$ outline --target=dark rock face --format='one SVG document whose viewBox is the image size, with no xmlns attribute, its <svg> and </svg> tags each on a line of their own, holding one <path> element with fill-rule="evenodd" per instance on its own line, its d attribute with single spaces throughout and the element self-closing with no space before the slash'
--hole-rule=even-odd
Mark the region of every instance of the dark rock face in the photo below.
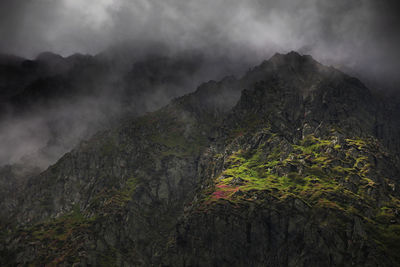
<svg viewBox="0 0 400 267">
<path fill-rule="evenodd" d="M 310 136 L 293 146 L 282 136 L 276 136 L 268 130 L 263 129 L 256 134 L 248 133 L 243 136 L 238 149 L 228 148 L 224 153 L 224 164 L 215 176 L 211 176 L 211 186 L 199 191 L 196 197 L 199 201 L 189 207 L 178 224 L 175 241 L 165 258 L 172 259 L 171 265 L 206 266 L 250 265 L 255 266 L 329 266 L 346 265 L 369 266 L 391 266 L 396 264 L 394 259 L 386 258 L 387 253 L 395 257 L 396 246 L 383 249 L 373 240 L 378 236 L 390 235 L 398 241 L 397 225 L 400 219 L 396 215 L 389 221 L 384 222 L 382 217 L 385 210 L 394 215 L 396 208 L 393 209 L 391 197 L 397 198 L 399 193 L 390 186 L 399 177 L 394 162 L 383 153 L 377 144 L 347 139 L 338 147 L 335 135 L 330 139 L 321 139 Z M 389 168 L 382 169 L 376 168 L 375 161 L 385 162 Z M 243 181 L 239 184 L 231 182 L 239 179 Z M 393 179 L 385 179 L 381 177 L 393 177 Z M 371 159 L 366 155 L 375 155 Z M 383 226 L 379 231 L 377 225 Z M 346 155 L 340 156 L 341 151 Z"/>
<path fill-rule="evenodd" d="M 377 131 L 377 125 L 395 125 L 392 120 L 381 119 L 389 112 L 359 81 L 331 68 L 320 65 L 311 58 L 293 52 L 286 55 L 276 55 L 239 79 L 230 77 L 218 82 L 210 82 L 200 86 L 196 92 L 174 100 L 168 106 L 139 118 L 130 120 L 111 130 L 100 133 L 77 147 L 40 175 L 32 177 L 22 189 L 3 206 L 6 214 L 1 223 L 0 265 L 115 266 L 375 266 L 396 266 L 400 264 L 398 253 L 400 241 L 400 197 L 398 149 L 395 140 L 399 129 L 395 127 L 389 131 Z"/>
</svg>

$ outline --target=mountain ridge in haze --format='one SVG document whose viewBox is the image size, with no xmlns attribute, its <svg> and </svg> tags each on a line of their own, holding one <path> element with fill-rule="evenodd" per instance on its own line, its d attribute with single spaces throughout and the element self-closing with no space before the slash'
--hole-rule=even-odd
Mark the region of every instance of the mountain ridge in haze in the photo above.
<svg viewBox="0 0 400 267">
<path fill-rule="evenodd" d="M 200 86 L 195 92 L 175 99 L 163 108 L 140 117 L 130 119 L 83 142 L 38 176 L 32 176 L 20 191 L 2 198 L 1 209 L 2 226 L 1 253 L 2 265 L 27 264 L 121 266 L 242 266 L 246 265 L 259 266 L 395 266 L 400 264 L 397 253 L 400 236 L 399 143 L 397 139 L 399 128 L 395 118 L 385 116 L 391 111 L 358 80 L 332 68 L 323 66 L 311 58 L 293 52 L 286 55 L 278 54 L 249 71 L 241 78 L 229 77 L 217 82 L 211 81 Z"/>
<path fill-rule="evenodd" d="M 126 116 L 136 116 L 159 108 L 167 103 L 170 99 L 191 91 L 201 80 L 218 76 L 218 72 L 224 72 L 223 67 L 216 71 L 209 70 L 210 62 L 206 63 L 201 53 L 187 53 L 171 56 L 160 54 L 138 56 L 132 51 L 125 55 L 123 61 L 109 51 L 95 56 L 77 54 L 65 57 L 49 52 L 40 53 L 33 61 L 6 55 L 0 61 L 0 144 L 4 147 L 0 157 L 1 165 L 21 162 L 21 158 L 37 158 L 30 163 L 43 169 L 71 149 L 81 140 L 89 137 L 96 132 L 117 123 Z"/>
</svg>

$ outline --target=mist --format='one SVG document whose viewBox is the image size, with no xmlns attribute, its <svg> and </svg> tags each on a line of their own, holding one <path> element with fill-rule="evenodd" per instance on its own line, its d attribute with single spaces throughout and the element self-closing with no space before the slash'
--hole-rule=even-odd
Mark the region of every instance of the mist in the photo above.
<svg viewBox="0 0 400 267">
<path fill-rule="evenodd" d="M 89 138 L 98 131 L 106 130 L 122 122 L 155 110 L 169 103 L 172 99 L 193 91 L 205 80 L 213 79 L 217 80 L 231 73 L 235 67 L 222 67 L 215 62 L 225 62 L 229 59 L 219 57 L 214 59 L 207 58 L 204 54 L 193 51 L 189 53 L 175 53 L 166 57 L 167 50 L 158 51 L 151 54 L 138 56 L 128 48 L 120 46 L 95 56 L 75 55 L 65 58 L 55 54 L 43 53 L 33 61 L 26 60 L 8 65 L 0 60 L 0 76 L 4 76 L 0 87 L 15 89 L 16 93 L 12 92 L 4 93 L 0 107 L 0 165 L 11 164 L 22 164 L 26 166 L 38 167 L 43 170 L 73 148 L 81 141 Z M 24 73 L 26 64 L 30 68 Z"/>
<path fill-rule="evenodd" d="M 146 0 L 101 0 L 97 1 L 65 0 L 56 1 L 46 0 L 13 0 L 0 3 L 0 34 L 1 38 L 0 51 L 33 58 L 42 51 L 51 51 L 66 56 L 77 52 L 95 54 L 122 43 L 128 43 L 133 50 L 137 44 L 145 48 L 147 43 L 160 43 L 172 50 L 200 50 L 210 54 L 224 54 L 236 60 L 245 59 L 246 62 L 258 62 L 276 52 L 286 52 L 293 50 L 312 55 L 324 63 L 356 69 L 360 72 L 368 72 L 377 76 L 396 78 L 396 70 L 400 65 L 398 48 L 400 44 L 399 23 L 399 5 L 393 0 L 379 1 L 367 0 L 345 1 L 347 0 L 331 1 L 303 0 L 299 1 L 264 1 L 212 0 L 194 1 L 168 0 L 164 1 Z"/>
<path fill-rule="evenodd" d="M 142 114 L 160 107 L 172 98 L 192 91 L 202 82 L 232 74 L 238 74 L 266 59 L 277 52 L 284 53 L 295 50 L 303 54 L 309 54 L 324 64 L 331 65 L 369 79 L 382 87 L 399 88 L 400 79 L 398 73 L 400 66 L 400 28 L 399 5 L 394 1 L 354 0 L 323 1 L 311 0 L 290 1 L 253 0 L 249 1 L 229 0 L 167 0 L 163 1 L 149 0 L 93 0 L 11 0 L 0 2 L 0 52 L 34 60 L 42 51 L 51 51 L 65 57 L 77 53 L 94 55 L 96 60 L 106 60 L 113 69 L 109 73 L 109 78 L 116 82 L 95 83 L 101 88 L 95 94 L 91 91 L 83 97 L 73 101 L 60 99 L 50 105 L 37 106 L 29 114 L 15 115 L 15 111 L 4 116 L 0 126 L 0 164 L 16 162 L 33 154 L 37 161 L 36 165 L 44 168 L 74 146 L 80 140 L 109 125 L 113 118 L 126 113 L 133 115 Z M 125 107 L 121 98 L 126 87 L 119 85 L 126 77 L 135 62 L 146 61 L 148 55 L 160 55 L 172 58 L 183 55 L 190 58 L 192 68 L 190 72 L 183 71 L 178 76 L 187 78 L 165 85 L 134 82 L 135 90 L 146 90 L 146 86 L 154 87 L 150 94 L 136 94 L 129 98 L 129 106 Z M 78 83 L 74 86 L 86 89 L 87 84 Z M 37 152 L 46 149 L 38 158 Z"/>
</svg>

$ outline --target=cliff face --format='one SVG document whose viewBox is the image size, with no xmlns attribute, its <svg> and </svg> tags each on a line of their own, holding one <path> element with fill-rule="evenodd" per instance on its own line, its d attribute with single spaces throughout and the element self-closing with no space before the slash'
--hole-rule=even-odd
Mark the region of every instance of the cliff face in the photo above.
<svg viewBox="0 0 400 267">
<path fill-rule="evenodd" d="M 80 266 L 96 265 L 113 266 L 161 265 L 172 266 L 341 266 L 393 266 L 400 265 L 398 253 L 400 241 L 400 202 L 398 149 L 396 116 L 386 117 L 391 111 L 356 79 L 315 62 L 312 58 L 292 52 L 286 55 L 277 54 L 239 79 L 230 77 L 221 81 L 203 84 L 196 92 L 174 100 L 168 106 L 139 118 L 128 121 L 113 129 L 100 133 L 77 147 L 40 175 L 33 177 L 15 196 L 8 196 L 2 204 L 1 264 L 6 266 L 22 264 Z"/>
</svg>

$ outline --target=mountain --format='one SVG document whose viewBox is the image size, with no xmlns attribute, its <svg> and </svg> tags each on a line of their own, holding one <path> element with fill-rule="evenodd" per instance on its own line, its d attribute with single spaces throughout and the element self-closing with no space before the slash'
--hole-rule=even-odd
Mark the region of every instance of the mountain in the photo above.
<svg viewBox="0 0 400 267">
<path fill-rule="evenodd" d="M 1 266 L 27 265 L 66 266 L 400 266 L 400 245 L 399 113 L 396 105 L 376 96 L 358 80 L 330 67 L 322 66 L 311 57 L 292 52 L 286 55 L 278 54 L 249 71 L 242 78 L 230 77 L 202 84 L 195 92 L 175 99 L 159 110 L 123 122 L 84 141 L 39 175 L 33 175 L 14 192 L 1 192 L 0 215 L 1 220 L 0 251 Z"/>
<path fill-rule="evenodd" d="M 76 54 L 66 57 L 48 52 L 42 53 L 32 60 L 6 55 L 0 55 L 0 148 L 0 167 L 8 164 L 31 165 L 43 170 L 77 145 L 80 140 L 88 138 L 95 133 L 116 125 L 126 118 L 137 116 L 164 106 L 173 98 L 192 91 L 203 79 L 219 76 L 218 71 L 209 70 L 210 64 L 201 53 L 189 52 L 172 55 L 154 54 L 139 57 L 133 52 L 124 54 L 124 60 L 115 55 L 104 53 L 95 56 Z"/>
</svg>

